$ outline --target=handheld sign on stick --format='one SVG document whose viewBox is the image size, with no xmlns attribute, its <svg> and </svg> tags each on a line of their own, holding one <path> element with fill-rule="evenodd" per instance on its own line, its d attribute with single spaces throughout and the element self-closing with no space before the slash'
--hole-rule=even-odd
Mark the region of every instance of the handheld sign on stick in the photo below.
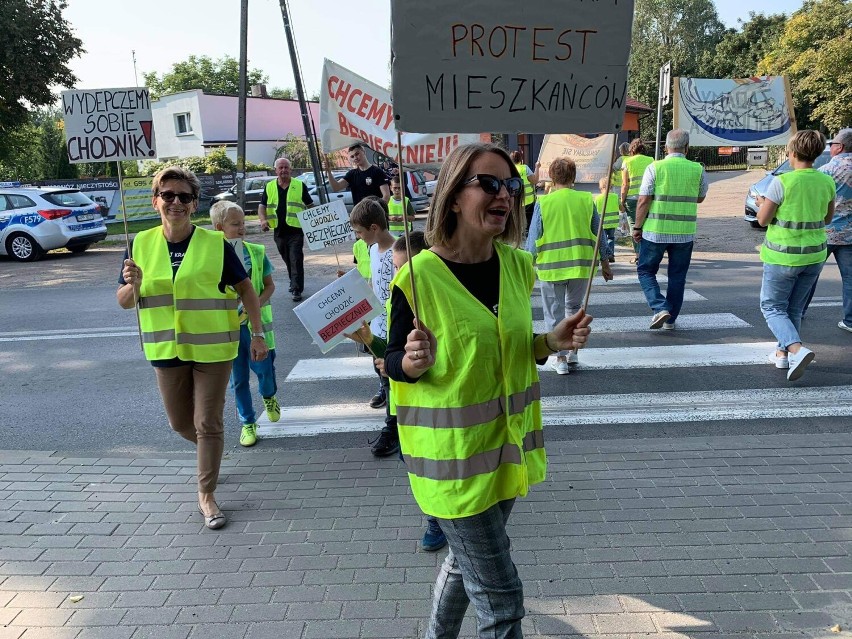
<svg viewBox="0 0 852 639">
<path fill-rule="evenodd" d="M 145 87 L 88 90 L 70 90 L 61 92 L 63 117 L 69 163 L 117 162 L 119 185 L 123 180 L 121 162 L 127 160 L 148 160 L 156 157 L 156 152 L 149 92 Z M 126 247 L 128 258 L 132 259 L 123 186 L 120 190 L 121 195 Z M 141 329 L 139 325 L 139 311 L 134 289 L 134 297 L 140 342 L 142 347 Z"/>
<path fill-rule="evenodd" d="M 419 327 L 419 316 L 417 298 L 414 275 L 414 266 L 412 262 L 412 258 L 410 241 L 409 220 L 407 210 L 407 206 L 405 206 L 405 176 L 403 167 L 402 144 L 401 132 L 397 129 L 398 163 L 400 186 L 402 192 L 403 204 L 403 221 L 407 263 L 409 268 L 409 278 L 412 295 L 412 309 L 414 317 L 415 325 Z"/>
</svg>

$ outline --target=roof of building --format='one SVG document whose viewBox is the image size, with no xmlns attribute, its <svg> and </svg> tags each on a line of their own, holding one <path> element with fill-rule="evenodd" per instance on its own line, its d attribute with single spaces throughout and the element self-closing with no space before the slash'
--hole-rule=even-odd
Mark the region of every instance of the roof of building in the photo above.
<svg viewBox="0 0 852 639">
<path fill-rule="evenodd" d="M 629 97 L 627 99 L 627 109 L 635 111 L 642 111 L 650 113 L 654 110 L 651 107 L 639 101 Z"/>
</svg>

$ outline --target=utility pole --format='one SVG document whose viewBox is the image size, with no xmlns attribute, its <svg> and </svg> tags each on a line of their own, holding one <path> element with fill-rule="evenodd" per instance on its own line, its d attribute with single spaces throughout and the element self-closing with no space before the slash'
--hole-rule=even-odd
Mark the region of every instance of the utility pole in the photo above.
<svg viewBox="0 0 852 639">
<path fill-rule="evenodd" d="M 248 0 L 241 0 L 240 35 L 240 43 L 238 115 L 237 170 L 236 174 L 237 188 L 237 201 L 241 208 L 245 208 L 245 166 L 246 144 L 246 118 L 247 96 L 248 89 L 247 84 L 247 41 L 248 19 Z"/>
<path fill-rule="evenodd" d="M 136 61 L 135 50 L 131 50 L 132 56 L 132 58 L 134 73 L 135 86 L 139 86 L 138 82 L 137 69 Z"/>
<path fill-rule="evenodd" d="M 669 104 L 671 97 L 671 61 L 669 61 L 660 68 L 659 79 L 657 116 L 655 148 L 655 160 L 660 159 L 661 143 L 662 111 L 664 106 Z"/>
<path fill-rule="evenodd" d="M 279 0 L 293 71 L 295 85 L 301 112 L 306 141 L 310 154 L 320 202 L 324 204 L 328 202 L 327 192 L 324 188 L 320 188 L 323 183 L 321 166 L 311 126 L 311 115 L 308 109 L 301 78 L 300 68 L 290 22 L 287 0 Z"/>
</svg>

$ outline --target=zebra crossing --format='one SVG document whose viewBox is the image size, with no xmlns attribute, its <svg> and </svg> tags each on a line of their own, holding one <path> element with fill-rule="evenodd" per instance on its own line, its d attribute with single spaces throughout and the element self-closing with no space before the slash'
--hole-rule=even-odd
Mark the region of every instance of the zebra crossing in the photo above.
<svg viewBox="0 0 852 639">
<path fill-rule="evenodd" d="M 743 419 L 852 416 L 852 386 L 805 388 L 742 388 L 700 391 L 555 395 L 546 392 L 544 382 L 558 377 L 550 366 L 551 361 L 538 367 L 543 381 L 542 413 L 545 425 L 569 427 L 573 425 L 686 422 Z M 688 312 L 678 317 L 676 331 L 654 331 L 658 336 L 654 345 L 594 346 L 581 350 L 578 371 L 594 374 L 598 371 L 628 371 L 709 367 L 723 371 L 744 366 L 769 366 L 767 358 L 775 345 L 762 331 L 758 340 L 742 340 L 743 329 L 755 328 L 751 323 L 731 312 L 711 312 L 709 300 L 695 290 L 687 288 L 684 298 Z M 380 427 L 385 412 L 369 408 L 364 401 L 300 406 L 283 406 L 280 420 L 273 425 L 263 413 L 258 422 L 259 437 L 293 437 L 335 433 L 375 431 Z M 618 263 L 614 280 L 606 283 L 596 277 L 590 298 L 595 335 L 626 335 L 649 331 L 650 310 L 638 315 L 621 314 L 620 308 L 646 304 L 633 267 Z M 283 389 L 292 384 L 334 384 L 342 381 L 375 379 L 371 357 L 330 356 L 299 359 L 283 380 Z M 534 332 L 545 332 L 537 284 L 533 293 Z M 840 304 L 840 298 L 815 298 L 811 306 L 834 306 Z M 723 339 L 726 331 L 740 331 L 729 336 L 730 342 Z M 665 286 L 666 278 L 661 274 L 658 279 Z"/>
</svg>

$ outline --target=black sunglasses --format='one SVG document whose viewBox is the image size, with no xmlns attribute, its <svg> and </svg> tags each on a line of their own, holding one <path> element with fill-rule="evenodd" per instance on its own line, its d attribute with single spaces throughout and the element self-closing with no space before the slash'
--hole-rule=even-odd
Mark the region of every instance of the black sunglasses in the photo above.
<svg viewBox="0 0 852 639">
<path fill-rule="evenodd" d="M 501 186 L 505 186 L 510 196 L 515 197 L 519 196 L 523 191 L 524 184 L 522 179 L 518 177 L 512 177 L 501 180 L 495 176 L 487 174 L 477 174 L 461 183 L 462 188 L 476 181 L 485 193 L 491 195 L 497 195 L 500 191 Z"/>
<path fill-rule="evenodd" d="M 170 191 L 163 191 L 158 193 L 158 195 L 165 203 L 173 203 L 176 197 L 182 204 L 188 204 L 196 200 L 196 196 L 190 193 L 177 193 Z"/>
</svg>

